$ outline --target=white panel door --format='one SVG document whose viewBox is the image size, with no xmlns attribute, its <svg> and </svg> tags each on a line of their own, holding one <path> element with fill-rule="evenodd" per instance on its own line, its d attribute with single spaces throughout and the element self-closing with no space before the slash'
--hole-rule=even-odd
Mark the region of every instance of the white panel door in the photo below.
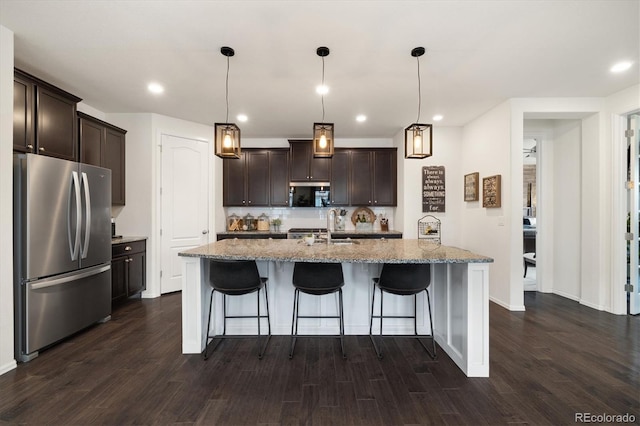
<svg viewBox="0 0 640 426">
<path fill-rule="evenodd" d="M 209 234 L 208 225 L 209 212 L 208 194 L 210 193 L 208 179 L 208 142 L 162 134 L 161 142 L 161 236 L 161 275 L 160 286 L 161 294 L 182 290 L 182 263 L 178 256 L 179 252 L 208 243 Z"/>
</svg>

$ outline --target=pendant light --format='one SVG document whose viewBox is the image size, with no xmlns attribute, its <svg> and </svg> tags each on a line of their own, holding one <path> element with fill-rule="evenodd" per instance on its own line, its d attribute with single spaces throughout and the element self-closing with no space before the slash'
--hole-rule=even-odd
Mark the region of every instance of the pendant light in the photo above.
<svg viewBox="0 0 640 426">
<path fill-rule="evenodd" d="M 221 54 L 227 57 L 226 85 L 225 88 L 226 112 L 226 118 L 225 123 L 215 123 L 215 155 L 224 158 L 239 159 L 241 151 L 240 144 L 240 128 L 234 123 L 229 123 L 229 99 L 228 95 L 229 77 L 229 58 L 235 54 L 234 50 L 230 47 L 225 46 L 220 49 Z"/>
<path fill-rule="evenodd" d="M 313 136 L 313 151 L 314 157 L 332 157 L 334 152 L 334 123 L 324 123 L 325 114 L 324 101 L 324 89 L 321 94 L 322 104 L 322 122 L 318 123 L 314 123 Z M 316 52 L 322 59 L 322 88 L 324 88 L 324 57 L 328 56 L 330 52 L 328 47 L 318 47 Z"/>
<path fill-rule="evenodd" d="M 432 155 L 432 124 L 420 124 L 421 100 L 421 85 L 420 76 L 419 57 L 425 53 L 424 47 L 417 47 L 411 50 L 411 56 L 416 58 L 418 66 L 418 112 L 416 122 L 405 129 L 405 158 L 418 159 L 429 157 Z"/>
</svg>

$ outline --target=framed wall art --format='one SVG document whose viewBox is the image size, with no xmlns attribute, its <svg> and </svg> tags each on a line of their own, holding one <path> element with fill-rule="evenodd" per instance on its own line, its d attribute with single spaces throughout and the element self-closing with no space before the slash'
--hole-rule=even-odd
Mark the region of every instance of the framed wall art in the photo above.
<svg viewBox="0 0 640 426">
<path fill-rule="evenodd" d="M 464 176 L 464 201 L 479 201 L 479 172 L 474 173 L 468 174 Z"/>
<path fill-rule="evenodd" d="M 426 166 L 422 168 L 422 200 L 423 212 L 445 212 L 445 198 L 446 194 L 445 187 L 445 166 Z"/>
<path fill-rule="evenodd" d="M 488 208 L 496 208 L 501 207 L 501 175 L 496 175 L 483 178 L 483 207 Z"/>
</svg>

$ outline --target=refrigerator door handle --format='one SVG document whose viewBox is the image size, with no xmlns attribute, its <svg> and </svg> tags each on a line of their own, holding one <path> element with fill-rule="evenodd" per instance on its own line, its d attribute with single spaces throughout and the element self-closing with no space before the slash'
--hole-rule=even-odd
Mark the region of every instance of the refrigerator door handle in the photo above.
<svg viewBox="0 0 640 426">
<path fill-rule="evenodd" d="M 85 238 L 81 255 L 82 259 L 86 258 L 88 254 L 88 250 L 91 233 L 91 205 L 89 184 L 87 174 L 84 172 L 82 172 L 82 182 L 84 191 L 85 201 L 85 215 L 84 219 L 86 224 Z"/>
<path fill-rule="evenodd" d="M 72 171 L 72 176 L 69 194 L 69 206 L 67 222 L 68 224 L 68 237 L 71 259 L 74 261 L 78 259 L 78 253 L 80 245 L 81 221 L 80 190 L 78 175 L 77 171 Z M 71 223 L 71 218 L 72 216 L 71 211 L 72 195 L 75 202 L 76 217 L 75 226 L 75 235 L 72 239 L 72 228 L 74 224 Z"/>
<path fill-rule="evenodd" d="M 87 271 L 78 274 L 78 273 L 62 277 L 45 280 L 41 282 L 35 283 L 30 284 L 30 288 L 33 290 L 41 289 L 51 287 L 69 282 L 76 281 L 90 276 L 97 275 L 109 270 L 111 267 L 109 264 L 104 266 Z"/>
</svg>

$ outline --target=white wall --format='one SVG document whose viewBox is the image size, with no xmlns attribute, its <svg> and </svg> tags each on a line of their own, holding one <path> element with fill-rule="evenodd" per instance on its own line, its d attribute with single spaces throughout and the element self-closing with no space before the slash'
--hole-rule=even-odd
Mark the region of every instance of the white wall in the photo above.
<svg viewBox="0 0 640 426">
<path fill-rule="evenodd" d="M 553 273 L 554 280 L 553 289 L 554 293 L 576 300 L 580 300 L 582 279 L 581 274 L 581 225 L 582 199 L 581 186 L 582 182 L 581 167 L 581 146 L 582 140 L 580 120 L 554 120 L 553 125 L 553 143 L 544 147 L 553 149 L 553 169 L 554 179 L 552 188 L 547 188 L 553 190 L 553 224 L 554 228 L 553 237 L 553 255 L 555 259 Z M 583 194 L 588 198 L 588 194 Z"/>
<path fill-rule="evenodd" d="M 14 37 L 13 32 L 0 25 L 0 93 L 4 94 L 0 98 L 0 375 L 16 367 L 14 356 L 13 278 L 13 221 L 12 202 L 13 184 L 12 169 L 13 133 L 13 97 L 7 95 L 13 92 L 14 68 Z"/>
<path fill-rule="evenodd" d="M 398 147 L 398 205 L 396 213 L 396 222 L 403 233 L 403 238 L 418 238 L 417 223 L 424 215 L 431 214 L 441 220 L 442 244 L 457 246 L 461 245 L 461 219 L 460 208 L 463 197 L 463 175 L 460 169 L 460 157 L 462 142 L 462 127 L 433 127 L 433 155 L 424 159 L 404 159 L 404 133 L 402 129 L 395 139 Z M 445 213 L 426 213 L 422 211 L 422 168 L 428 166 L 445 166 L 445 182 L 446 190 Z"/>
<path fill-rule="evenodd" d="M 461 209 L 460 227 L 462 247 L 493 258 L 494 262 L 490 267 L 490 299 L 495 302 L 511 310 L 523 310 L 522 268 L 513 269 L 512 252 L 519 252 L 519 265 L 522 265 L 522 206 L 522 137 L 517 149 L 520 160 L 518 174 L 512 174 L 511 119 L 511 102 L 504 102 L 473 121 L 463 128 L 460 155 L 460 166 L 457 171 L 460 176 L 479 171 L 480 181 L 479 188 L 481 200 L 474 202 L 463 202 L 462 183 L 460 183 L 459 202 Z M 500 174 L 502 178 L 502 208 L 482 208 L 482 178 Z M 512 219 L 512 185 L 519 186 L 519 196 L 515 197 L 518 207 L 516 216 Z M 516 226 L 519 247 L 512 242 L 512 221 Z M 520 293 L 514 293 L 511 287 L 514 282 L 519 283 Z"/>
<path fill-rule="evenodd" d="M 611 187 L 617 185 L 624 187 L 624 177 L 619 180 L 613 177 L 612 170 L 611 139 L 603 137 L 601 130 L 606 117 L 603 113 L 589 115 L 582 120 L 581 125 L 582 140 L 581 145 L 582 152 L 581 191 L 582 196 L 581 205 L 581 239 L 580 243 L 581 261 L 580 274 L 581 278 L 580 295 L 580 302 L 595 309 L 612 311 L 612 307 L 610 295 L 610 288 L 615 284 L 609 279 L 603 277 L 611 277 L 612 256 L 610 239 L 612 207 L 611 201 Z M 620 233 L 620 240 L 624 242 L 624 233 Z M 626 218 L 626 211 L 620 213 Z M 623 260 L 626 266 L 626 253 Z M 607 289 L 602 295 L 601 292 L 603 288 Z M 625 285 L 621 282 L 620 289 Z"/>
</svg>

